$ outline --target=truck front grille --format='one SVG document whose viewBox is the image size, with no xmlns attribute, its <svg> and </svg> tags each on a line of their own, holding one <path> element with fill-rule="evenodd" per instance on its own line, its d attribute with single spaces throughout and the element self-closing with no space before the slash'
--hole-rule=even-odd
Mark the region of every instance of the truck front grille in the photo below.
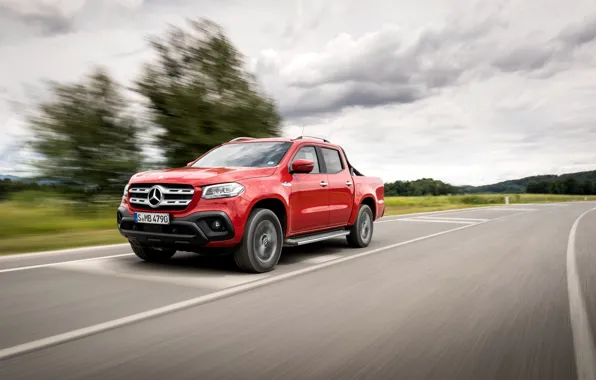
<svg viewBox="0 0 596 380">
<path fill-rule="evenodd" d="M 164 184 L 132 184 L 129 189 L 130 198 L 129 202 L 133 205 L 138 208 L 150 210 L 181 210 L 186 208 L 192 201 L 194 194 L 194 188 L 190 185 Z"/>
</svg>

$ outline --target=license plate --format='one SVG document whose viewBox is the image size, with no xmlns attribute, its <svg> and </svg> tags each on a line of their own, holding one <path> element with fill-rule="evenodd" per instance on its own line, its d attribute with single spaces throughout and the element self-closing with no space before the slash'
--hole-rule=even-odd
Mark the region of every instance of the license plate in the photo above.
<svg viewBox="0 0 596 380">
<path fill-rule="evenodd" d="M 156 224 L 160 224 L 165 225 L 170 224 L 170 218 L 169 214 L 165 213 L 148 213 L 134 212 L 134 219 L 136 223 Z"/>
</svg>

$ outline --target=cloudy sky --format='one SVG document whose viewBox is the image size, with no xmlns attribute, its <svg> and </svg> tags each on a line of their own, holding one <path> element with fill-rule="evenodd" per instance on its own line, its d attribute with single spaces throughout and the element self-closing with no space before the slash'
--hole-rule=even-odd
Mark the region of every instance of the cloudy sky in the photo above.
<svg viewBox="0 0 596 380">
<path fill-rule="evenodd" d="M 151 58 L 146 37 L 163 31 L 169 24 L 182 24 L 187 17 L 205 17 L 222 25 L 233 42 L 247 57 L 247 67 L 255 73 L 267 91 L 274 96 L 284 117 L 284 135 L 295 136 L 304 128 L 306 134 L 325 136 L 344 146 L 353 164 L 366 174 L 381 176 L 385 181 L 431 177 L 454 183 L 478 185 L 536 174 L 596 170 L 596 3 L 592 0 L 417 0 L 301 0 L 0 0 L 0 173 L 23 172 L 16 163 L 24 154 L 19 144 L 28 134 L 22 119 L 30 101 L 40 94 L 39 85 L 45 80 L 69 81 L 78 79 L 96 64 L 106 65 L 120 82 L 126 84 L 138 74 L 139 64 Z"/>
</svg>

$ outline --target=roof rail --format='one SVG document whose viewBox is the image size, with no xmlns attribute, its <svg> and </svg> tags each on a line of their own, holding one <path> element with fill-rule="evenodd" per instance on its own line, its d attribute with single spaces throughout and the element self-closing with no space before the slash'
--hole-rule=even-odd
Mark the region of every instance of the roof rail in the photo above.
<svg viewBox="0 0 596 380">
<path fill-rule="evenodd" d="M 293 139 L 294 140 L 304 139 L 308 138 L 321 140 L 327 143 L 330 143 L 327 139 L 319 137 L 313 136 L 299 136 Z"/>
<path fill-rule="evenodd" d="M 255 138 L 249 137 L 238 137 L 236 138 L 235 138 L 231 140 L 230 141 L 230 142 L 242 140 L 251 140 Z"/>
</svg>

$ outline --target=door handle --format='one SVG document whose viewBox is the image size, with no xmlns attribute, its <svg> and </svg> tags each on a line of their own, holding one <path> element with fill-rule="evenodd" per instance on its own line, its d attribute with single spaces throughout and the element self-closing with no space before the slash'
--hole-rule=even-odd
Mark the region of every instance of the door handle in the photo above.
<svg viewBox="0 0 596 380">
<path fill-rule="evenodd" d="M 346 184 L 348 186 L 352 186 L 352 182 L 350 181 L 346 181 L 345 185 Z"/>
<path fill-rule="evenodd" d="M 320 186 L 324 187 L 328 186 L 328 183 L 323 181 L 321 181 Z"/>
</svg>

